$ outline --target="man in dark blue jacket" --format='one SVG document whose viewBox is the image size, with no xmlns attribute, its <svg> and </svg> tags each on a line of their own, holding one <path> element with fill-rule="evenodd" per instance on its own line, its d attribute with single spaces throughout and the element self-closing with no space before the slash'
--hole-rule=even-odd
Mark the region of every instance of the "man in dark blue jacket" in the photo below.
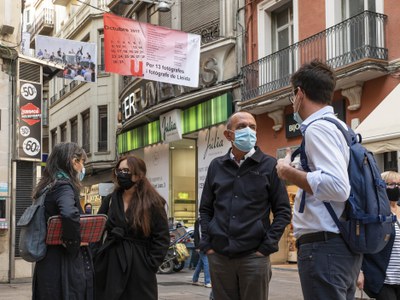
<svg viewBox="0 0 400 300">
<path fill-rule="evenodd" d="M 257 126 L 254 117 L 249 112 L 236 112 L 228 120 L 224 134 L 228 141 L 232 142 L 232 147 L 227 154 L 212 161 L 209 167 L 201 199 L 200 210 L 202 234 L 200 249 L 208 255 L 215 300 L 260 300 L 268 299 L 268 289 L 271 273 L 269 255 L 278 251 L 278 243 L 286 226 L 290 223 L 291 211 L 287 192 L 284 184 L 278 177 L 276 171 L 276 159 L 263 153 L 255 144 Z M 271 211 L 273 215 L 272 224 L 270 220 Z"/>
</svg>

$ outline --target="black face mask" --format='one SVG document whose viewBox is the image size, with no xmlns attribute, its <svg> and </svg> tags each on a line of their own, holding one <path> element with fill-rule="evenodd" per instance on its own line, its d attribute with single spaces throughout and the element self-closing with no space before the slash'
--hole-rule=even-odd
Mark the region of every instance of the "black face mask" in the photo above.
<svg viewBox="0 0 400 300">
<path fill-rule="evenodd" d="M 386 189 L 387 195 L 390 201 L 396 201 L 396 202 L 398 201 L 400 196 L 400 192 L 398 187 L 393 187 L 395 188 L 388 188 Z"/>
<path fill-rule="evenodd" d="M 125 190 L 129 189 L 135 185 L 136 183 L 131 180 L 131 174 L 118 174 L 117 176 L 117 180 L 120 187 Z"/>
</svg>

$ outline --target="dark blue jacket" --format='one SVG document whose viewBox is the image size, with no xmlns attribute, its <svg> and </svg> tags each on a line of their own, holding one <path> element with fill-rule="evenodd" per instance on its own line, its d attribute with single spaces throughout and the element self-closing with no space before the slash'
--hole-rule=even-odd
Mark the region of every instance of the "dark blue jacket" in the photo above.
<svg viewBox="0 0 400 300">
<path fill-rule="evenodd" d="M 362 268 L 364 275 L 364 289 L 369 297 L 376 297 L 379 293 L 383 286 L 386 276 L 386 272 L 389 262 L 394 242 L 395 234 L 395 229 L 393 226 L 392 233 L 390 239 L 388 243 L 383 250 L 375 254 L 365 254 L 363 259 Z"/>
<path fill-rule="evenodd" d="M 230 158 L 230 151 L 225 155 L 214 159 L 210 164 L 205 182 L 200 205 L 201 231 L 202 235 L 200 245 L 200 249 L 205 252 L 211 248 L 218 253 L 230 257 L 239 257 L 258 251 L 265 255 L 278 251 L 278 243 L 286 226 L 290 223 L 291 211 L 287 191 L 283 182 L 278 178 L 276 170 L 276 159 L 263 153 L 257 146 L 256 152 L 244 161 L 240 167 Z M 269 219 L 271 211 L 274 217 Z"/>
</svg>

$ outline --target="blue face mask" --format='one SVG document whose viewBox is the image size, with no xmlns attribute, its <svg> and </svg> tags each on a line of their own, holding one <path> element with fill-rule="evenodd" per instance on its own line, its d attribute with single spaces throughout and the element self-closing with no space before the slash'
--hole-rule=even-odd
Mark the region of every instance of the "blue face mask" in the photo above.
<svg viewBox="0 0 400 300">
<path fill-rule="evenodd" d="M 85 169 L 84 166 L 79 174 L 78 172 L 79 175 L 77 176 L 79 176 L 79 180 L 82 181 L 84 179 L 85 175 Z"/>
<path fill-rule="evenodd" d="M 293 119 L 300 125 L 302 124 L 303 120 L 299 114 L 298 112 L 294 112 L 293 115 Z"/>
<path fill-rule="evenodd" d="M 240 151 L 247 152 L 254 148 L 255 145 L 257 140 L 255 131 L 248 127 L 245 128 L 237 130 L 235 130 L 235 139 L 233 143 L 237 149 L 238 148 Z"/>
</svg>

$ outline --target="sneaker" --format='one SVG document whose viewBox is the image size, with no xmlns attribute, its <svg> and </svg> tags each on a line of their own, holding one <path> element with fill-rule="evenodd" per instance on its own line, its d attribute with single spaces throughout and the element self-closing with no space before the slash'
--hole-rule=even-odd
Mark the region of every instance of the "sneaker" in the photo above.
<svg viewBox="0 0 400 300">
<path fill-rule="evenodd" d="M 193 280 L 192 285 L 201 286 L 201 282 L 200 284 L 197 280 L 196 282 L 194 281 Z"/>
<path fill-rule="evenodd" d="M 210 283 L 203 285 L 207 288 L 212 288 L 212 287 L 211 283 Z"/>
</svg>

